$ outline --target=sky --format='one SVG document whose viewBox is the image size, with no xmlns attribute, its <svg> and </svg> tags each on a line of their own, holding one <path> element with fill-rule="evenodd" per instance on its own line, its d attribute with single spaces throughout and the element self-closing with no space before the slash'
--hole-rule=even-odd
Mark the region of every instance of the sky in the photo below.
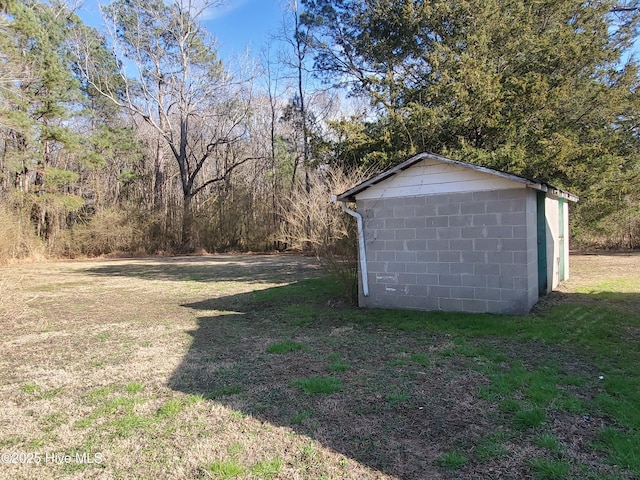
<svg viewBox="0 0 640 480">
<path fill-rule="evenodd" d="M 203 23 L 206 28 L 217 40 L 218 56 L 224 60 L 230 60 L 244 54 L 248 48 L 252 55 L 258 55 L 268 40 L 270 34 L 276 34 L 281 32 L 285 0 L 223 0 L 223 4 L 210 12 Z M 76 11 L 85 23 L 101 30 L 102 23 L 98 6 L 99 0 L 86 0 L 82 6 Z"/>
<path fill-rule="evenodd" d="M 285 6 L 295 0 L 220 0 L 223 4 L 210 12 L 204 22 L 205 28 L 218 40 L 217 48 L 219 56 L 224 61 L 230 61 L 244 54 L 248 49 L 254 58 L 260 54 L 270 35 L 281 33 Z M 109 3 L 109 0 L 84 0 L 81 7 L 76 11 L 85 23 L 102 30 L 100 13 L 98 3 Z M 635 56 L 639 57 L 640 43 L 633 51 Z"/>
<path fill-rule="evenodd" d="M 233 56 L 244 53 L 248 47 L 252 53 L 259 53 L 267 41 L 270 35 L 278 34 L 282 29 L 284 11 L 282 0 L 227 0 L 225 5 L 213 12 L 213 18 L 204 22 L 206 27 L 218 40 L 218 49 L 222 58 Z"/>
</svg>

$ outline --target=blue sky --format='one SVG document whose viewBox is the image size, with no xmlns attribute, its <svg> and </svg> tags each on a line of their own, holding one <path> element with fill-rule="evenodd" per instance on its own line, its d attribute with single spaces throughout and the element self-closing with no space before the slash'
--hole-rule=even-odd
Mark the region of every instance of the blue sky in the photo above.
<svg viewBox="0 0 640 480">
<path fill-rule="evenodd" d="M 224 4 L 212 11 L 204 23 L 205 27 L 211 32 L 218 41 L 218 50 L 220 57 L 224 60 L 229 60 L 245 52 L 248 47 L 254 55 L 259 54 L 270 34 L 278 34 L 281 28 L 285 0 L 224 0 Z M 98 0 L 86 0 L 81 8 L 76 11 L 84 22 L 101 30 L 101 20 L 98 5 Z"/>
<path fill-rule="evenodd" d="M 289 4 L 294 0 L 222 0 L 222 5 L 212 11 L 204 23 L 207 28 L 218 41 L 218 53 L 222 59 L 228 61 L 242 54 L 249 48 L 254 57 L 258 55 L 267 41 L 270 34 L 277 34 L 281 32 L 284 12 L 284 5 Z M 109 3 L 109 0 L 85 0 L 82 7 L 76 10 L 80 17 L 88 24 L 101 30 L 101 21 L 98 3 Z M 637 56 L 640 49 L 636 44 L 633 53 Z"/>
<path fill-rule="evenodd" d="M 234 56 L 245 51 L 248 46 L 254 54 L 259 53 L 270 34 L 278 34 L 282 28 L 283 11 L 282 0 L 226 0 L 226 4 L 213 12 L 213 17 L 205 22 L 205 26 L 218 40 L 219 53 L 223 59 L 230 55 Z"/>
</svg>

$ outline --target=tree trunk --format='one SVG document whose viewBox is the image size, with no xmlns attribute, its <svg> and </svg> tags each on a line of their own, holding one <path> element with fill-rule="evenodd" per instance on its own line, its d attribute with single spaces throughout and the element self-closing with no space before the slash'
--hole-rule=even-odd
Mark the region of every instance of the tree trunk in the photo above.
<svg viewBox="0 0 640 480">
<path fill-rule="evenodd" d="M 181 241 L 181 253 L 190 253 L 194 251 L 193 240 L 193 223 L 192 200 L 192 195 L 186 194 L 183 199 L 183 213 L 182 218 Z"/>
<path fill-rule="evenodd" d="M 156 150 L 156 156 L 154 168 L 155 172 L 154 193 L 154 206 L 156 210 L 161 210 L 164 205 L 164 184 L 165 180 L 164 171 L 164 153 L 162 133 L 166 129 L 164 113 L 162 107 L 164 104 L 164 90 L 162 81 L 158 81 L 158 100 L 157 111 L 160 130 L 158 134 Z M 161 71 L 156 72 L 158 78 L 162 78 Z"/>
<path fill-rule="evenodd" d="M 165 180 L 164 171 L 164 152 L 162 139 L 158 136 L 154 169 L 154 197 L 153 201 L 155 209 L 161 211 L 164 205 L 164 184 Z"/>
</svg>

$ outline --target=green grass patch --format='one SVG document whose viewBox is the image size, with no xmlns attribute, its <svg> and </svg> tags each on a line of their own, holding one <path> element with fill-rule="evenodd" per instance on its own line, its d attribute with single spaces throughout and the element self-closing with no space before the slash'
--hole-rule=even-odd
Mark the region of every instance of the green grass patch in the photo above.
<svg viewBox="0 0 640 480">
<path fill-rule="evenodd" d="M 402 366 L 409 365 L 428 366 L 430 363 L 429 357 L 427 355 L 419 353 L 414 353 L 412 354 L 406 354 L 401 358 L 390 361 L 389 364 L 391 366 Z"/>
<path fill-rule="evenodd" d="M 411 354 L 410 359 L 411 363 L 421 366 L 428 366 L 430 363 L 429 357 L 425 354 L 417 353 L 413 353 L 415 354 Z"/>
<path fill-rule="evenodd" d="M 33 394 L 37 392 L 42 389 L 37 385 L 35 384 L 26 384 L 22 386 L 21 387 L 21 391 L 24 393 L 29 394 Z"/>
<path fill-rule="evenodd" d="M 625 395 L 617 397 L 605 394 L 596 396 L 595 405 L 602 411 L 616 419 L 617 423 L 625 427 L 633 429 L 640 429 L 640 408 L 638 408 L 638 397 L 633 397 Z"/>
<path fill-rule="evenodd" d="M 113 387 L 111 386 L 104 386 L 106 387 L 101 387 L 92 391 L 87 395 L 87 399 L 94 401 L 101 400 L 105 398 L 113 392 Z"/>
<path fill-rule="evenodd" d="M 4 436 L 0 437 L 0 447 L 8 447 L 26 442 L 28 438 L 27 436 L 16 434 L 11 434 Z"/>
<path fill-rule="evenodd" d="M 247 417 L 246 416 L 246 415 L 240 411 L 235 410 L 230 413 L 231 417 L 235 419 L 236 420 L 242 420 Z"/>
<path fill-rule="evenodd" d="M 509 397 L 515 394 L 524 388 L 527 384 L 530 378 L 530 374 L 524 366 L 519 362 L 514 362 L 507 371 L 503 369 L 498 370 L 491 368 L 491 372 L 488 372 L 488 376 L 491 381 L 490 385 L 484 389 L 486 395 L 492 395 L 496 398 L 500 398 Z M 485 370 L 487 370 L 485 365 Z"/>
<path fill-rule="evenodd" d="M 129 382 L 125 387 L 125 391 L 130 394 L 135 394 L 140 392 L 143 388 L 143 384 L 139 382 Z"/>
<path fill-rule="evenodd" d="M 325 276 L 306 280 L 299 282 L 295 282 L 285 286 L 256 291 L 254 293 L 255 300 L 259 302 L 284 303 L 289 303 L 288 300 L 295 299 L 298 304 L 305 304 L 324 305 L 324 299 L 340 297 L 342 295 L 340 282 L 332 276 Z"/>
<path fill-rule="evenodd" d="M 127 397 L 115 397 L 106 402 L 103 406 L 98 409 L 98 413 L 104 415 L 115 415 L 119 413 L 126 412 L 130 412 L 133 408 L 136 403 L 135 399 Z"/>
<path fill-rule="evenodd" d="M 469 341 L 463 337 L 454 339 L 455 345 L 455 352 L 456 354 L 471 358 L 481 355 L 481 348 Z"/>
<path fill-rule="evenodd" d="M 203 399 L 212 400 L 224 397 L 229 396 L 240 394 L 243 390 L 241 385 L 231 385 L 210 391 L 203 395 Z"/>
<path fill-rule="evenodd" d="M 39 438 L 35 438 L 31 440 L 27 443 L 27 446 L 31 449 L 39 449 L 43 447 L 50 440 L 46 437 L 44 437 Z M 46 432 L 49 433 L 51 432 Z"/>
<path fill-rule="evenodd" d="M 283 310 L 286 312 L 289 323 L 298 326 L 306 326 L 313 322 L 314 319 L 317 314 L 317 307 L 313 305 L 303 304 L 286 305 Z"/>
<path fill-rule="evenodd" d="M 157 410 L 156 415 L 159 417 L 167 418 L 171 418 L 176 416 L 181 413 L 184 408 L 184 404 L 178 399 L 169 399 Z"/>
<path fill-rule="evenodd" d="M 225 461 L 216 461 L 209 464 L 204 467 L 203 470 L 214 479 L 225 480 L 234 478 L 244 474 L 245 473 L 245 469 L 242 464 L 235 460 L 227 460 Z"/>
<path fill-rule="evenodd" d="M 534 408 L 532 409 L 521 410 L 515 413 L 513 421 L 514 427 L 518 430 L 524 430 L 538 428 L 546 421 L 546 415 L 545 411 L 539 408 Z"/>
<path fill-rule="evenodd" d="M 638 398 L 640 398 L 640 373 L 631 373 L 625 369 L 624 374 L 610 374 L 606 375 L 604 380 L 600 383 L 604 384 L 605 392 L 597 396 L 596 401 L 596 405 L 602 410 L 615 418 L 622 425 L 629 428 L 640 429 L 640 408 L 638 408 Z M 624 356 L 624 351 L 619 353 Z"/>
<path fill-rule="evenodd" d="M 92 426 L 96 423 L 96 416 L 94 415 L 90 415 L 78 420 L 74 423 L 74 428 L 79 429 L 86 429 Z"/>
<path fill-rule="evenodd" d="M 599 435 L 596 447 L 603 450 L 608 453 L 609 461 L 613 464 L 618 465 L 636 472 L 640 472 L 640 431 L 624 432 L 614 428 L 606 428 Z"/>
<path fill-rule="evenodd" d="M 36 384 L 26 384 L 21 386 L 21 391 L 26 394 L 35 396 L 38 400 L 45 400 L 54 398 L 58 396 L 63 391 L 62 387 L 51 389 L 46 390 L 42 387 Z"/>
<path fill-rule="evenodd" d="M 572 465 L 565 461 L 550 460 L 543 458 L 535 458 L 528 461 L 530 467 L 534 478 L 538 480 L 563 480 L 567 479 Z"/>
<path fill-rule="evenodd" d="M 458 450 L 453 450 L 443 454 L 438 458 L 437 463 L 442 467 L 448 470 L 459 470 L 463 468 L 468 462 L 468 458 Z"/>
<path fill-rule="evenodd" d="M 290 422 L 293 425 L 300 425 L 306 420 L 312 418 L 314 413 L 313 410 L 304 410 L 295 414 L 291 417 Z"/>
<path fill-rule="evenodd" d="M 151 418 L 133 413 L 132 411 L 119 418 L 113 420 L 110 424 L 113 430 L 114 436 L 120 438 L 128 438 L 148 429 L 154 422 Z"/>
<path fill-rule="evenodd" d="M 556 385 L 556 375 L 555 371 L 537 370 L 530 373 L 526 386 L 523 390 L 523 393 L 526 398 L 537 405 L 545 406 L 549 403 L 558 395 L 559 391 Z"/>
<path fill-rule="evenodd" d="M 504 442 L 508 439 L 507 435 L 500 433 L 492 434 L 482 439 L 482 440 L 477 446 L 475 450 L 475 457 L 479 462 L 484 463 L 489 462 L 497 458 L 508 455 L 508 452 L 504 446 Z"/>
<path fill-rule="evenodd" d="M 616 279 L 609 279 L 598 283 L 594 286 L 577 287 L 576 292 L 591 295 L 599 295 L 601 299 L 603 294 L 609 295 L 608 299 L 617 299 L 616 294 L 635 293 L 640 293 L 640 282 L 635 278 L 620 278 Z"/>
<path fill-rule="evenodd" d="M 517 400 L 513 398 L 506 398 L 500 402 L 499 407 L 499 411 L 506 413 L 514 413 L 519 412 L 522 408 L 522 402 Z"/>
<path fill-rule="evenodd" d="M 303 349 L 303 344 L 289 340 L 284 341 L 276 343 L 270 345 L 266 348 L 267 353 L 276 354 L 284 354 L 292 352 L 299 351 Z"/>
<path fill-rule="evenodd" d="M 342 383 L 340 379 L 335 377 L 329 377 L 314 376 L 293 381 L 292 385 L 298 388 L 302 392 L 309 395 L 324 394 L 329 394 L 339 392 L 343 389 Z"/>
<path fill-rule="evenodd" d="M 42 418 L 43 430 L 48 433 L 53 431 L 64 423 L 65 423 L 68 418 L 67 414 L 63 412 L 57 412 L 46 415 Z"/>
<path fill-rule="evenodd" d="M 444 348 L 440 353 L 441 356 L 445 358 L 452 357 L 454 354 L 455 356 L 455 348 Z"/>
<path fill-rule="evenodd" d="M 336 353 L 329 354 L 329 360 L 330 362 L 328 366 L 328 370 L 332 372 L 342 372 L 346 371 L 350 369 L 351 365 L 343 361 L 342 360 L 340 354 Z"/>
<path fill-rule="evenodd" d="M 103 342 L 111 338 L 112 334 L 111 332 L 103 332 L 99 334 L 95 337 L 100 341 Z"/>
<path fill-rule="evenodd" d="M 556 410 L 564 411 L 575 414 L 586 414 L 588 408 L 585 402 L 577 397 L 573 394 L 565 392 L 562 392 L 557 398 L 553 400 L 552 405 Z"/>
<path fill-rule="evenodd" d="M 63 387 L 58 387 L 60 388 L 51 389 L 43 391 L 42 392 L 38 394 L 38 398 L 43 400 L 50 399 L 54 398 L 58 396 L 63 392 Z"/>
<path fill-rule="evenodd" d="M 258 462 L 251 466 L 250 471 L 251 474 L 258 477 L 258 478 L 267 480 L 278 476 L 280 473 L 282 465 L 282 461 L 278 458 L 270 460 L 265 460 Z"/>
<path fill-rule="evenodd" d="M 234 442 L 227 447 L 227 453 L 231 456 L 235 458 L 237 458 L 240 454 L 244 453 L 246 449 L 244 445 L 243 444 L 238 442 Z"/>
<path fill-rule="evenodd" d="M 399 391 L 397 392 L 393 392 L 386 395 L 387 406 L 390 408 L 395 408 L 406 402 L 411 398 L 410 394 L 406 392 Z"/>
<path fill-rule="evenodd" d="M 349 370 L 351 367 L 351 365 L 347 363 L 340 361 L 335 361 L 331 363 L 330 363 L 328 367 L 328 370 L 332 372 L 343 372 Z"/>
<path fill-rule="evenodd" d="M 538 436 L 533 439 L 533 443 L 539 447 L 543 448 L 556 455 L 563 453 L 564 449 L 558 440 L 556 436 L 548 433 L 545 433 Z"/>
<path fill-rule="evenodd" d="M 92 403 L 98 403 L 100 406 L 95 409 L 92 413 L 78 420 L 74 423 L 74 427 L 80 429 L 85 429 L 93 427 L 100 423 L 99 419 L 104 418 L 108 419 L 106 424 L 113 426 L 115 436 L 120 437 L 130 437 L 136 430 L 145 428 L 153 421 L 149 418 L 139 416 L 134 412 L 134 408 L 137 402 L 136 398 L 124 397 L 114 397 L 105 402 L 105 398 L 111 391 L 111 387 L 104 387 L 90 393 L 87 397 Z"/>
<path fill-rule="evenodd" d="M 374 310 L 362 321 L 366 323 L 373 323 L 391 330 L 431 332 L 452 335 L 456 342 L 455 353 L 472 357 L 483 354 L 482 349 L 467 340 L 482 337 L 505 338 L 519 341 L 534 340 L 552 344 L 572 345 L 579 349 L 586 348 L 592 353 L 608 358 L 623 345 L 632 346 L 634 342 L 629 337 L 625 326 L 630 322 L 639 322 L 637 314 L 633 319 L 612 308 L 566 303 L 553 306 L 535 315 L 520 317 L 513 317 L 500 315 L 441 312 L 431 312 L 427 314 L 419 312 L 387 310 L 378 311 Z M 640 355 L 632 350 L 628 358 L 637 359 Z"/>
<path fill-rule="evenodd" d="M 574 386 L 578 386 L 582 387 L 588 385 L 588 379 L 583 375 L 568 374 L 570 375 L 563 375 L 558 378 L 558 383 L 562 385 Z"/>
</svg>

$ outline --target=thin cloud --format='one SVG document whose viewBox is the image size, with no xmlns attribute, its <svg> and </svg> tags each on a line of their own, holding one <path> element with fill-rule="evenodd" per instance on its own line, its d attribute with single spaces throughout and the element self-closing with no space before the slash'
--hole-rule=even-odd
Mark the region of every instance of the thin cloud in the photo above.
<svg viewBox="0 0 640 480">
<path fill-rule="evenodd" d="M 245 5 L 249 0 L 227 0 L 218 6 L 207 9 L 203 13 L 202 20 L 216 20 L 221 18 L 229 14 L 235 10 Z"/>
</svg>

